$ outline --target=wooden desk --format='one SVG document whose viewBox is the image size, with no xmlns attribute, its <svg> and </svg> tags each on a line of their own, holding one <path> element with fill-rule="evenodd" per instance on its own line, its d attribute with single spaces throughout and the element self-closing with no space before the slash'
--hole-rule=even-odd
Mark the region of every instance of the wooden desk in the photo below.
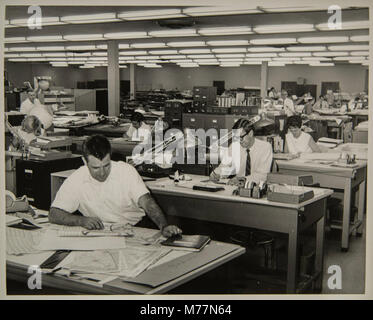
<svg viewBox="0 0 373 320">
<path fill-rule="evenodd" d="M 233 186 L 224 186 L 225 190 L 213 193 L 193 190 L 190 187 L 197 182 L 207 178 L 202 176 L 192 176 L 194 180 L 185 187 L 174 186 L 173 181 L 167 178 L 157 179 L 159 180 L 146 183 L 157 202 L 166 213 L 170 215 L 226 224 L 242 226 L 288 234 L 288 260 L 286 293 L 297 293 L 297 267 L 299 263 L 299 255 L 298 248 L 300 232 L 317 223 L 315 274 L 315 287 L 321 289 L 323 265 L 324 219 L 326 208 L 326 198 L 332 194 L 332 190 L 315 188 L 315 198 L 296 205 L 276 202 L 271 202 L 266 199 L 257 199 L 232 196 Z"/>
<path fill-rule="evenodd" d="M 214 269 L 245 253 L 245 249 L 237 245 L 215 241 L 211 241 L 201 252 L 192 252 L 144 272 L 156 274 L 167 270 L 170 280 L 155 286 L 141 284 L 124 281 L 118 278 L 108 282 L 101 286 L 96 282 L 86 279 L 75 279 L 56 274 L 42 274 L 42 287 L 56 288 L 70 294 L 160 294 L 165 293 Z M 7 270 L 6 275 L 8 279 L 20 282 L 25 285 L 25 294 L 32 293 L 27 287 L 27 281 L 31 275 L 27 272 L 29 265 L 39 265 L 49 257 L 53 253 L 49 252 L 42 252 L 44 253 L 30 254 L 19 256 L 8 255 L 6 264 Z M 178 270 L 179 264 L 183 264 L 183 271 Z"/>
<path fill-rule="evenodd" d="M 326 165 L 317 164 L 310 162 L 307 163 L 299 159 L 295 159 L 291 160 L 276 160 L 279 172 L 284 173 L 300 175 L 307 175 L 312 174 L 314 183 L 319 183 L 321 187 L 344 190 L 342 231 L 341 244 L 342 251 L 347 251 L 349 246 L 349 235 L 352 233 L 361 236 L 362 232 L 362 223 L 365 210 L 366 171 L 367 165 L 366 161 L 357 161 L 359 167 L 353 168 L 343 168 Z M 350 226 L 350 213 L 352 192 L 354 188 L 359 188 L 358 218 L 355 222 L 353 226 Z"/>
</svg>

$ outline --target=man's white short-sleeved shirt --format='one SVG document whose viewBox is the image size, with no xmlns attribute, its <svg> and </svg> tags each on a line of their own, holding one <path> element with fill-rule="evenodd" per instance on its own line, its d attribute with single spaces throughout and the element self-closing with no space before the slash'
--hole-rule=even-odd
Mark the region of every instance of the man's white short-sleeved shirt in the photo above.
<svg viewBox="0 0 373 320">
<path fill-rule="evenodd" d="M 145 214 L 143 210 L 137 206 L 138 201 L 141 196 L 149 192 L 141 177 L 133 166 L 121 161 L 117 162 L 111 160 L 111 170 L 109 176 L 104 182 L 100 182 L 94 179 L 90 174 L 87 166 L 83 166 L 78 169 L 65 180 L 58 192 L 52 206 L 66 211 L 71 213 L 79 210 L 84 216 L 91 217 L 98 217 L 104 222 L 118 222 L 129 223 L 134 225 L 140 221 Z"/>
</svg>

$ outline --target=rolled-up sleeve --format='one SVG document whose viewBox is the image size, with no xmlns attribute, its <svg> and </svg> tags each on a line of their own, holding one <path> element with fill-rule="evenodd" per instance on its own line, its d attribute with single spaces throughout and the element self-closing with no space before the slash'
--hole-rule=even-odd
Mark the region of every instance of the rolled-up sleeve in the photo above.
<svg viewBox="0 0 373 320">
<path fill-rule="evenodd" d="M 59 208 L 70 213 L 75 212 L 79 207 L 80 199 L 79 190 L 76 185 L 72 176 L 69 176 L 63 183 L 57 193 L 55 199 L 52 204 L 51 207 Z"/>
</svg>

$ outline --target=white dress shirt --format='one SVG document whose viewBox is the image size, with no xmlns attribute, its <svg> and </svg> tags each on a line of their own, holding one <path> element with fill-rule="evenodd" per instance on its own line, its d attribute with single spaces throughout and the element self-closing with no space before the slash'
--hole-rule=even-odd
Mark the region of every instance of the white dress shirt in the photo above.
<svg viewBox="0 0 373 320">
<path fill-rule="evenodd" d="M 288 97 L 283 101 L 283 105 L 285 113 L 288 117 L 291 116 L 295 115 L 295 109 L 293 101 L 289 98 Z"/>
<path fill-rule="evenodd" d="M 40 101 L 36 98 L 35 97 L 34 102 L 31 102 L 29 98 L 28 98 L 22 102 L 20 108 L 20 112 L 25 114 L 28 115 L 33 107 L 42 105 L 41 104 Z"/>
<path fill-rule="evenodd" d="M 312 139 L 311 135 L 302 131 L 299 137 L 295 138 L 291 132 L 287 133 L 285 137 L 289 153 L 293 154 L 302 153 L 313 153 L 312 149 L 309 145 L 310 139 Z"/>
<path fill-rule="evenodd" d="M 266 181 L 267 175 L 271 169 L 273 156 L 272 147 L 270 143 L 255 138 L 253 146 L 250 149 L 250 160 L 251 165 L 250 176 L 247 176 L 248 179 L 253 180 L 257 182 L 262 181 Z M 245 175 L 247 156 L 247 149 L 242 147 L 238 141 L 232 144 L 223 154 L 221 164 L 213 171 L 222 176 L 226 176 L 235 175 L 239 177 L 244 177 Z"/>
<path fill-rule="evenodd" d="M 139 129 L 137 129 L 131 124 L 129 128 L 126 133 L 129 138 L 134 141 L 138 141 L 142 140 L 141 138 L 143 138 L 143 140 L 146 140 L 148 139 L 150 134 L 151 134 L 151 127 L 145 123 L 143 121 Z"/>
</svg>

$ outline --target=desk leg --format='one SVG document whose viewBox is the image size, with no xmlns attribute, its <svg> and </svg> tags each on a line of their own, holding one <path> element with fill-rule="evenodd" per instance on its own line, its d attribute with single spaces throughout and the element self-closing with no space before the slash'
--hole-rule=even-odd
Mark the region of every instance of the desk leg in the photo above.
<svg viewBox="0 0 373 320">
<path fill-rule="evenodd" d="M 364 180 L 359 186 L 359 195 L 358 214 L 358 220 L 362 222 L 364 218 L 365 208 L 365 200 L 366 184 L 366 180 Z M 361 236 L 363 231 L 363 223 L 361 223 L 361 225 L 357 228 L 356 233 L 357 231 L 357 236 Z"/>
<path fill-rule="evenodd" d="M 323 272 L 323 266 L 324 246 L 325 224 L 325 218 L 324 216 L 317 222 L 316 237 L 316 245 L 315 268 L 315 272 L 320 274 L 318 279 L 315 282 L 315 288 L 316 292 L 320 292 L 321 293 L 322 286 Z M 326 213 L 326 201 L 324 201 L 324 209 Z"/>
<path fill-rule="evenodd" d="M 298 259 L 297 261 L 298 245 L 298 233 L 297 226 L 289 232 L 288 249 L 288 256 L 287 279 L 287 292 L 288 294 L 297 292 L 296 291 L 297 277 L 297 267 Z"/>
<path fill-rule="evenodd" d="M 345 182 L 344 193 L 344 197 L 343 218 L 342 231 L 341 250 L 345 252 L 349 251 L 348 250 L 349 244 L 349 234 L 350 220 L 351 198 L 351 179 L 346 179 Z"/>
</svg>

